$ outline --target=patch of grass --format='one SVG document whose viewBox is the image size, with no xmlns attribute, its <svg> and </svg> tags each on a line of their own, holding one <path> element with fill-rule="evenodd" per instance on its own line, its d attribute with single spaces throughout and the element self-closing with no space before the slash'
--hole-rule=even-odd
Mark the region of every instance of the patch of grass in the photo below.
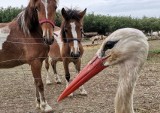
<svg viewBox="0 0 160 113">
<path fill-rule="evenodd" d="M 158 49 L 153 49 L 155 50 L 150 50 L 149 53 L 147 60 L 151 62 L 158 63 L 160 62 L 160 50 Z"/>
<path fill-rule="evenodd" d="M 158 54 L 160 54 L 160 50 L 158 49 L 156 50 L 150 50 L 149 53 Z"/>
</svg>

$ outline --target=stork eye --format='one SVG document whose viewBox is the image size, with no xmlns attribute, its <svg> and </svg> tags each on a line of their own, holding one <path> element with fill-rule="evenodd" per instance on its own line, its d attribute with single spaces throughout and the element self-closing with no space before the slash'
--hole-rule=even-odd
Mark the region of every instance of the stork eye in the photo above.
<svg viewBox="0 0 160 113">
<path fill-rule="evenodd" d="M 105 51 L 109 49 L 112 49 L 118 41 L 107 41 L 103 49 L 103 51 Z"/>
</svg>

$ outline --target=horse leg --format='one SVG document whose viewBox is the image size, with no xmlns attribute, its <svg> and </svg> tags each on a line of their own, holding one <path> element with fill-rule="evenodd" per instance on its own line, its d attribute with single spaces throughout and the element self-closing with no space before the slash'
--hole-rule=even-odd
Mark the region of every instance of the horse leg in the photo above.
<svg viewBox="0 0 160 113">
<path fill-rule="evenodd" d="M 44 88 L 42 80 L 41 75 L 42 61 L 37 59 L 37 60 L 32 61 L 31 64 L 31 68 L 34 79 L 35 84 L 36 88 L 36 93 L 37 107 L 38 107 L 44 112 L 48 112 L 52 111 L 52 108 L 50 107 L 45 99 L 44 94 Z"/>
<path fill-rule="evenodd" d="M 94 41 L 92 41 L 92 46 L 94 43 Z"/>
<path fill-rule="evenodd" d="M 49 68 L 50 63 L 48 62 L 50 62 L 49 58 L 46 58 L 45 61 L 45 67 L 47 71 L 46 82 L 47 86 L 48 85 L 52 84 L 50 77 L 50 76 L 49 73 L 50 75 Z"/>
<path fill-rule="evenodd" d="M 68 87 L 70 80 L 69 66 L 69 62 L 65 59 L 64 61 L 63 59 L 63 63 L 65 72 L 66 83 L 66 87 Z M 73 96 L 73 93 L 72 93 L 68 96 Z"/>
<path fill-rule="evenodd" d="M 77 74 L 80 72 L 81 62 L 80 58 L 78 61 L 74 63 L 75 65 L 75 69 L 76 67 Z M 87 91 L 85 89 L 83 85 L 79 88 L 80 90 L 80 94 L 83 95 L 87 95 Z"/>
<path fill-rule="evenodd" d="M 59 75 L 57 73 L 56 67 L 57 61 L 56 60 L 52 60 L 51 64 L 52 66 L 55 77 L 55 81 L 57 84 L 61 84 L 61 80 Z"/>
<path fill-rule="evenodd" d="M 38 89 L 35 83 L 36 89 L 36 108 L 39 109 L 40 109 L 40 98 Z M 35 81 L 35 80 L 34 79 L 34 81 Z"/>
</svg>

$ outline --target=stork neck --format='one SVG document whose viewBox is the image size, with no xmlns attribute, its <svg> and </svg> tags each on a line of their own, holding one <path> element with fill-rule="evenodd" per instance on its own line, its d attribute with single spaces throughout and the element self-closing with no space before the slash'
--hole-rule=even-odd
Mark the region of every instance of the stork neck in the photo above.
<svg viewBox="0 0 160 113">
<path fill-rule="evenodd" d="M 138 70 L 137 66 L 133 67 L 130 65 L 124 64 L 122 64 L 119 66 L 123 68 L 119 68 L 120 74 L 118 86 L 118 88 L 115 100 L 115 113 L 134 113 L 133 104 L 133 97 L 134 89 L 138 75 L 138 73 L 137 75 Z"/>
<path fill-rule="evenodd" d="M 118 90 L 116 95 L 115 102 L 115 113 L 134 113 L 133 106 L 133 87 L 127 86 L 129 84 L 125 84 L 121 82 L 119 82 Z"/>
</svg>

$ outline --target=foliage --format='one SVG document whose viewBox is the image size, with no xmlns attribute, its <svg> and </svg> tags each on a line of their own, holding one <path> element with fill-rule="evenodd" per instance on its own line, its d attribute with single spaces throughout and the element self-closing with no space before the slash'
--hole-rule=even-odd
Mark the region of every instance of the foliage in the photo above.
<svg viewBox="0 0 160 113">
<path fill-rule="evenodd" d="M 150 30 L 156 31 L 160 31 L 160 18 L 152 18 L 154 17 L 150 18 L 149 17 L 137 18 L 133 18 L 130 16 L 126 17 L 128 16 L 123 17 L 125 16 L 111 16 L 107 15 L 109 16 L 99 15 L 89 14 L 85 16 L 84 21 L 84 30 L 87 32 L 91 31 L 96 32 L 98 32 L 100 34 L 105 34 L 107 32 L 112 32 L 118 29 L 128 27 L 136 28 L 142 30 L 147 33 L 150 32 L 152 31 Z"/>
<path fill-rule="evenodd" d="M 20 8 L 11 8 L 13 7 L 3 8 L 1 6 L 0 11 L 0 22 L 8 22 L 15 18 L 20 12 L 23 8 L 23 6 Z"/>
<path fill-rule="evenodd" d="M 150 50 L 149 53 L 160 54 L 160 49 L 155 49 L 157 50 Z"/>
<path fill-rule="evenodd" d="M 62 19 L 61 12 L 59 9 L 56 14 L 56 21 L 55 19 L 56 26 L 61 26 Z"/>
<path fill-rule="evenodd" d="M 127 17 L 123 16 L 119 17 L 121 16 L 100 15 L 96 15 L 93 13 L 89 14 L 87 14 L 84 18 L 84 31 L 87 32 L 97 32 L 100 34 L 104 34 L 112 32 L 120 28 L 129 27 L 136 28 L 144 31 L 147 33 L 152 31 L 150 30 L 156 31 L 160 31 L 160 18 L 156 18 L 150 17 L 152 18 L 147 17 L 139 18 L 133 18 L 130 16 Z M 15 18 L 24 8 L 23 6 L 20 8 L 14 8 L 10 7 L 6 8 L 0 8 L 0 22 L 8 22 Z M 59 26 L 60 26 L 62 19 L 61 13 L 60 10 L 58 10 L 56 16 L 56 25 Z"/>
</svg>

